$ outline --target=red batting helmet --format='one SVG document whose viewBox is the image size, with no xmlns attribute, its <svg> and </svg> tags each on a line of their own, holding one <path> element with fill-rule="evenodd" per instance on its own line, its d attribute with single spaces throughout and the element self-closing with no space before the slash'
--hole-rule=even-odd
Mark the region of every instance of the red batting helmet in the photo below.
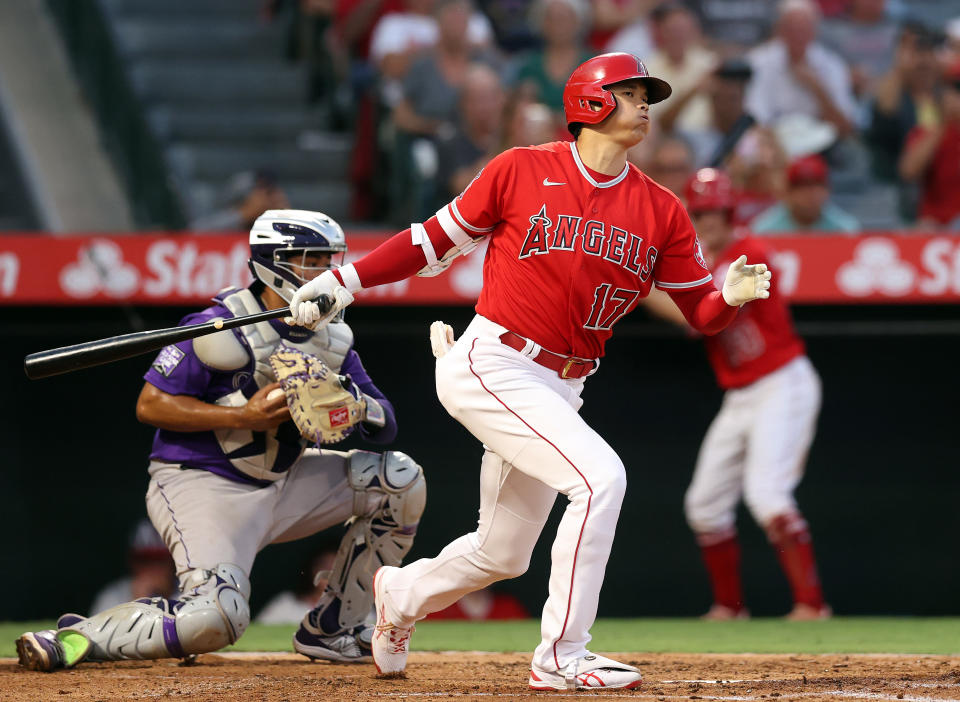
<svg viewBox="0 0 960 702">
<path fill-rule="evenodd" d="M 616 83 L 629 80 L 641 80 L 647 88 L 647 104 L 658 103 L 670 96 L 672 89 L 666 81 L 650 76 L 642 61 L 633 54 L 619 52 L 604 54 L 591 58 L 576 68 L 566 83 L 563 94 L 564 112 L 568 127 L 574 123 L 599 124 L 616 109 L 616 100 L 607 87 Z M 594 111 L 590 103 L 599 104 L 601 109 Z"/>
<path fill-rule="evenodd" d="M 689 212 L 699 212 L 717 210 L 731 211 L 734 207 L 735 201 L 732 182 L 728 175 L 720 170 L 712 168 L 704 168 L 697 171 L 687 182 L 685 188 L 685 198 Z"/>
</svg>

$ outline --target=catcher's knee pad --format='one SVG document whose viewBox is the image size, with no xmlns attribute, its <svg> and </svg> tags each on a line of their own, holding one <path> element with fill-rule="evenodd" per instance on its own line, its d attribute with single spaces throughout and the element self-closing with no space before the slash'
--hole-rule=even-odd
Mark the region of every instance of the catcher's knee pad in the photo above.
<svg viewBox="0 0 960 702">
<path fill-rule="evenodd" d="M 221 564 L 213 571 L 206 571 L 208 579 L 193 589 L 181 601 L 157 597 L 143 598 L 108 609 L 69 627 L 84 634 L 92 643 L 89 660 L 153 659 L 184 656 L 217 650 L 238 640 L 250 622 L 250 610 L 247 600 L 250 589 L 248 579 L 241 569 L 231 564 Z"/>
<path fill-rule="evenodd" d="M 349 453 L 347 469 L 349 483 L 354 491 L 354 516 L 361 518 L 380 518 L 401 531 L 414 533 L 425 506 L 426 496 L 426 485 L 422 469 L 412 458 L 402 452 L 390 451 L 379 453 L 355 450 Z M 379 504 L 372 512 L 369 506 L 371 494 L 383 496 Z"/>
<path fill-rule="evenodd" d="M 378 453 L 356 450 L 350 452 L 347 462 L 348 480 L 354 491 L 354 515 L 343 538 L 328 580 L 328 587 L 319 604 L 304 621 L 304 626 L 316 633 L 332 635 L 361 625 L 373 607 L 372 579 L 377 569 L 383 565 L 398 566 L 412 546 L 418 523 L 425 506 L 426 486 L 421 467 L 404 453 L 392 451 Z"/>
</svg>

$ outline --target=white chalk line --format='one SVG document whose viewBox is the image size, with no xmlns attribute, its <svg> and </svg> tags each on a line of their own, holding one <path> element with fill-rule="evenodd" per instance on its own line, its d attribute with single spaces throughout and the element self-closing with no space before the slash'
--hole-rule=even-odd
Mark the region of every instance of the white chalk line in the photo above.
<svg viewBox="0 0 960 702">
<path fill-rule="evenodd" d="M 879 700 L 890 700 L 896 702 L 960 702 L 960 698 L 949 698 L 925 696 L 906 696 L 900 697 L 896 694 L 837 690 L 829 690 L 793 693 L 785 692 L 779 694 L 777 698 L 771 698 L 769 693 L 753 695 L 706 695 L 696 692 L 647 694 L 635 692 L 629 693 L 615 693 L 611 691 L 559 691 L 553 692 L 541 692 L 537 691 L 500 693 L 488 692 L 461 692 L 447 691 L 425 692 L 397 692 L 367 693 L 363 696 L 383 698 L 444 698 L 455 697 L 474 698 L 478 697 L 501 698 L 521 698 L 568 697 L 572 695 L 579 697 L 587 696 L 605 699 L 664 700 L 681 699 L 686 700 L 694 696 L 698 699 L 722 702 L 753 702 L 761 699 L 782 701 L 793 699 L 827 696 L 848 699 Z"/>
</svg>

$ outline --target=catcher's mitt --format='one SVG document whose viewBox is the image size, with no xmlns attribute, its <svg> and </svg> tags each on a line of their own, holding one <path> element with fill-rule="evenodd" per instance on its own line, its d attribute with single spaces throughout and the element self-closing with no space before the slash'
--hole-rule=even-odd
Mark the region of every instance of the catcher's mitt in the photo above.
<svg viewBox="0 0 960 702">
<path fill-rule="evenodd" d="M 320 359 L 294 348 L 282 346 L 268 358 L 284 391 L 292 418 L 303 437 L 320 444 L 331 444 L 343 440 L 366 415 L 366 403 L 362 397 L 357 397 L 344 387 L 340 377 L 335 373 Z"/>
</svg>

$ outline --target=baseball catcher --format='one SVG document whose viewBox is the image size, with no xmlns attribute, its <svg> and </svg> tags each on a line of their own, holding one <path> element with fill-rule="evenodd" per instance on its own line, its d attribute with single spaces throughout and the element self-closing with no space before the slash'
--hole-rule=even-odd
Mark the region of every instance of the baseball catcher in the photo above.
<svg viewBox="0 0 960 702">
<path fill-rule="evenodd" d="M 320 603 L 306 615 L 292 640 L 295 650 L 311 658 L 348 662 L 369 661 L 373 598 L 370 583 L 381 565 L 399 565 L 411 546 L 425 503 L 426 489 L 421 466 L 401 452 L 337 451 L 328 448 L 353 434 L 378 445 L 392 442 L 398 429 L 391 404 L 371 381 L 355 349 L 352 329 L 339 314 L 321 330 L 290 326 L 277 320 L 227 330 L 164 348 L 150 367 L 136 409 L 138 419 L 157 428 L 149 463 L 148 513 L 176 563 L 182 598 L 141 598 L 86 617 L 70 613 L 60 617 L 57 629 L 24 633 L 16 643 L 21 666 L 44 671 L 71 667 L 82 661 L 183 657 L 216 650 L 238 641 L 249 623 L 250 572 L 256 555 L 265 545 L 299 539 L 345 522 L 348 526 Z M 182 319 L 184 325 L 282 307 L 291 300 L 295 290 L 342 259 L 346 246 L 342 227 L 321 212 L 272 209 L 258 218 L 250 231 L 250 267 L 256 279 L 249 288 L 221 290 L 211 307 Z"/>
</svg>

